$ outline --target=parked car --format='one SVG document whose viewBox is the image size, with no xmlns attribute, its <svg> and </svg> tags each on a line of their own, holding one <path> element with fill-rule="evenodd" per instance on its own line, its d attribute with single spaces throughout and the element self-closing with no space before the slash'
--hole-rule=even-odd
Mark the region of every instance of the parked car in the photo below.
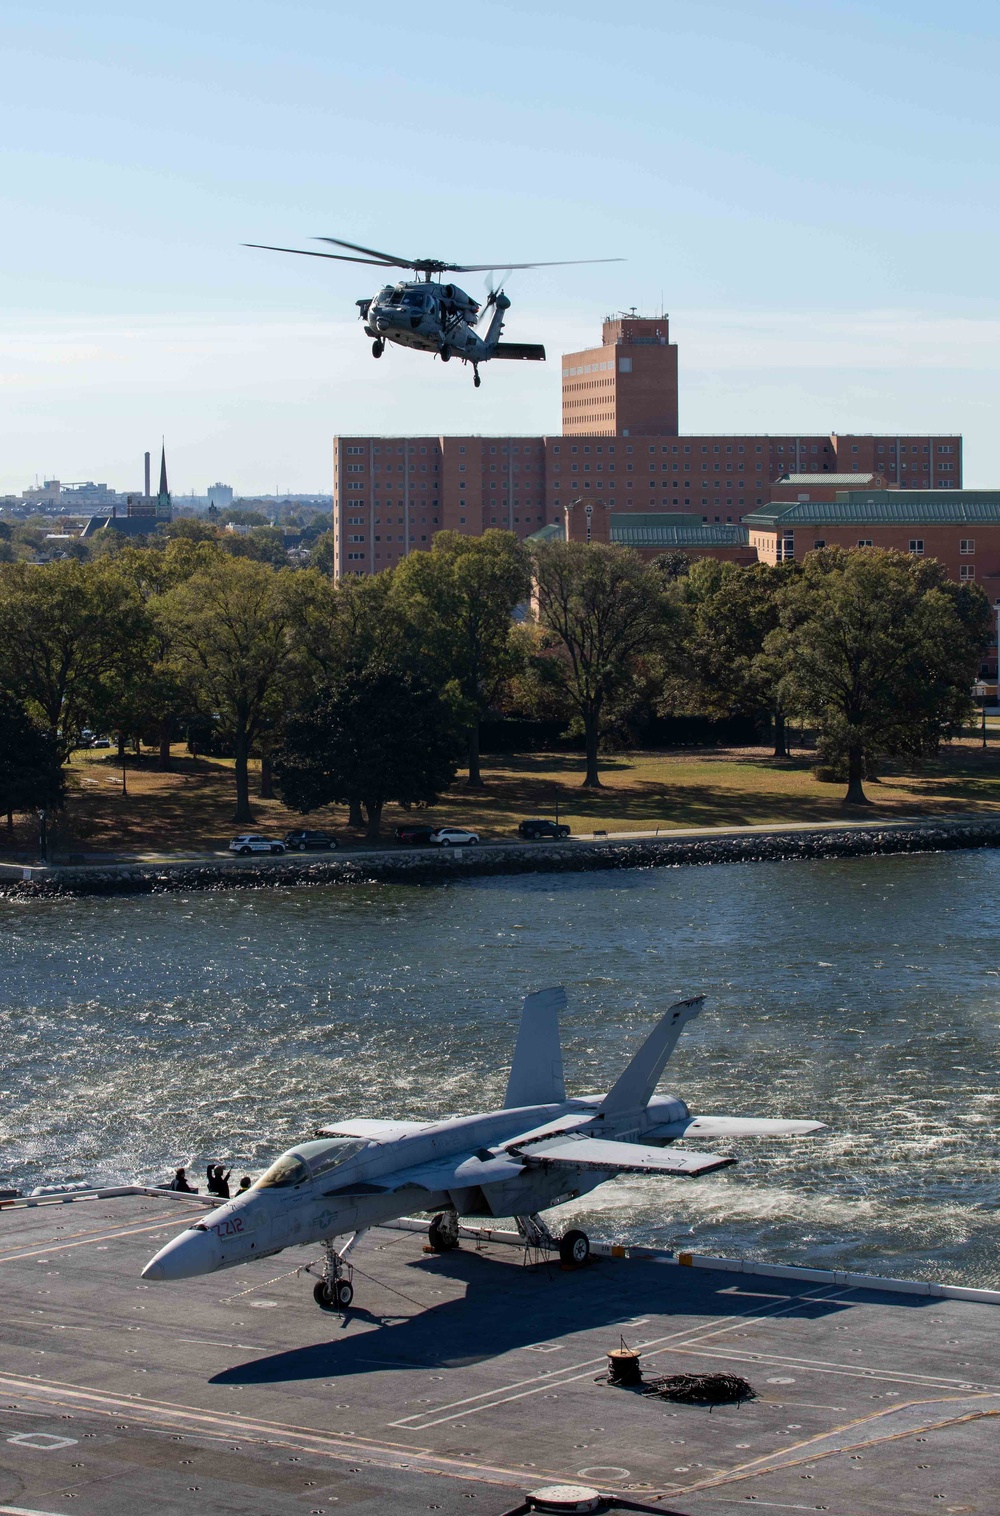
<svg viewBox="0 0 1000 1516">
<path fill-rule="evenodd" d="M 335 850 L 339 845 L 337 839 L 329 833 L 317 830 L 298 829 L 289 832 L 285 835 L 284 842 L 287 849 L 293 851 L 322 850 Z"/>
<path fill-rule="evenodd" d="M 570 835 L 571 830 L 568 825 L 559 824 L 546 819 L 535 818 L 523 820 L 518 827 L 519 836 L 528 839 L 553 838 L 557 839 Z"/>
<path fill-rule="evenodd" d="M 110 749 L 112 744 L 110 739 L 106 737 L 95 737 L 88 745 L 94 749 Z"/>
<path fill-rule="evenodd" d="M 480 840 L 478 833 L 466 829 L 455 827 L 442 827 L 432 832 L 428 840 L 432 845 L 449 846 L 477 845 Z"/>
<path fill-rule="evenodd" d="M 278 839 L 265 837 L 259 834 L 241 834 L 233 839 L 229 845 L 229 851 L 246 856 L 255 853 L 283 854 L 286 850 L 284 842 Z"/>
<path fill-rule="evenodd" d="M 397 842 L 413 845 L 428 845 L 434 836 L 435 828 L 426 824 L 406 823 L 396 827 L 394 835 Z"/>
</svg>

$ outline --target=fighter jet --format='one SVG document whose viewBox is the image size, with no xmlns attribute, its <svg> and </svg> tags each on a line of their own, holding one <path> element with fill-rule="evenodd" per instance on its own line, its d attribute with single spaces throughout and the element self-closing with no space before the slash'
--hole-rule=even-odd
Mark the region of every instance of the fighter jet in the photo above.
<svg viewBox="0 0 1000 1516">
<path fill-rule="evenodd" d="M 679 1001 L 670 1007 L 608 1093 L 566 1097 L 558 1020 L 567 998 L 561 986 L 530 993 L 525 1000 L 503 1107 L 498 1110 L 435 1121 L 350 1119 L 331 1123 L 277 1158 L 251 1189 L 218 1207 L 162 1248 L 142 1271 L 144 1280 L 179 1281 L 266 1257 L 292 1246 L 322 1244 L 325 1259 L 313 1296 L 323 1310 L 342 1312 L 354 1298 L 348 1254 L 366 1230 L 417 1210 L 433 1214 L 428 1238 L 434 1251 L 448 1251 L 459 1243 L 459 1217 L 513 1217 L 527 1244 L 556 1249 L 565 1263 L 583 1265 L 591 1248 L 586 1233 L 572 1228 L 557 1241 L 539 1213 L 576 1198 L 622 1173 L 694 1178 L 734 1164 L 734 1157 L 672 1146 L 678 1138 L 809 1134 L 824 1127 L 817 1121 L 692 1115 L 683 1099 L 654 1093 L 684 1026 L 702 1011 L 704 996 Z"/>
</svg>

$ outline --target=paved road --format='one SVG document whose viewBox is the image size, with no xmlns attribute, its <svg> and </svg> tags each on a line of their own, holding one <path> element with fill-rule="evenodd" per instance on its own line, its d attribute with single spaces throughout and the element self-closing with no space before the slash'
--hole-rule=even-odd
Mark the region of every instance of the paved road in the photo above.
<svg viewBox="0 0 1000 1516">
<path fill-rule="evenodd" d="M 656 839 L 673 840 L 707 839 L 746 835 L 768 836 L 804 832 L 907 828 L 917 825 L 938 826 L 944 823 L 980 821 L 990 818 L 983 814 L 914 815 L 901 818 L 898 813 L 887 817 L 874 813 L 861 819 L 826 821 L 799 821 L 718 827 L 672 827 L 665 825 L 655 828 L 578 833 L 565 840 L 575 845 L 586 845 Z M 98 867 L 134 864 L 171 865 L 184 864 L 225 863 L 235 868 L 279 863 L 282 859 L 327 860 L 335 856 L 356 859 L 380 858 L 395 852 L 426 852 L 430 849 L 393 844 L 381 847 L 347 844 L 335 852 L 289 853 L 283 855 L 255 854 L 248 858 L 238 857 L 224 848 L 207 850 L 171 851 L 148 850 L 130 853 L 84 855 L 84 866 Z M 486 838 L 481 847 L 544 849 L 549 841 L 525 841 L 516 837 Z M 34 873 L 40 866 L 0 862 L 0 870 L 19 878 L 26 867 Z"/>
</svg>

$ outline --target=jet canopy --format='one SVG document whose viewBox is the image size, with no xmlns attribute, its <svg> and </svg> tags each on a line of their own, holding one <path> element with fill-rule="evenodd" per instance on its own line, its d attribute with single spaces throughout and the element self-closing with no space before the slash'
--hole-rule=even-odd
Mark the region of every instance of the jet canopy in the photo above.
<svg viewBox="0 0 1000 1516">
<path fill-rule="evenodd" d="M 345 1138 L 304 1144 L 296 1151 L 290 1151 L 280 1156 L 261 1177 L 254 1187 L 259 1189 L 293 1187 L 339 1166 L 360 1152 L 369 1144 L 364 1140 Z"/>
</svg>

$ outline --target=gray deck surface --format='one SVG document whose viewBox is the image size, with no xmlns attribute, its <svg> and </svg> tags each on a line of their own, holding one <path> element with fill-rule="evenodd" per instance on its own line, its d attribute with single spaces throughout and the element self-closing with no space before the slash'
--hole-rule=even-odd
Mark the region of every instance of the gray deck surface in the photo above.
<svg viewBox="0 0 1000 1516">
<path fill-rule="evenodd" d="M 369 1234 L 356 1251 L 355 1303 L 345 1323 L 315 1307 L 309 1278 L 293 1271 L 315 1254 L 303 1249 L 185 1284 L 145 1284 L 138 1274 L 152 1253 L 193 1217 L 176 1201 L 130 1198 L 0 1211 L 0 1506 L 63 1516 L 161 1516 L 205 1511 L 255 1516 L 438 1511 L 496 1516 L 554 1477 L 588 1483 L 691 1516 L 732 1516 L 737 1507 L 854 1516 L 1000 1512 L 1000 1307 L 678 1268 L 647 1261 L 602 1259 L 580 1272 L 524 1264 L 518 1250 L 501 1246 L 425 1255 L 419 1235 L 382 1230 Z M 620 1334 L 643 1351 L 647 1374 L 730 1369 L 751 1379 L 760 1398 L 739 1408 L 703 1409 L 668 1404 L 595 1382 Z"/>
</svg>

